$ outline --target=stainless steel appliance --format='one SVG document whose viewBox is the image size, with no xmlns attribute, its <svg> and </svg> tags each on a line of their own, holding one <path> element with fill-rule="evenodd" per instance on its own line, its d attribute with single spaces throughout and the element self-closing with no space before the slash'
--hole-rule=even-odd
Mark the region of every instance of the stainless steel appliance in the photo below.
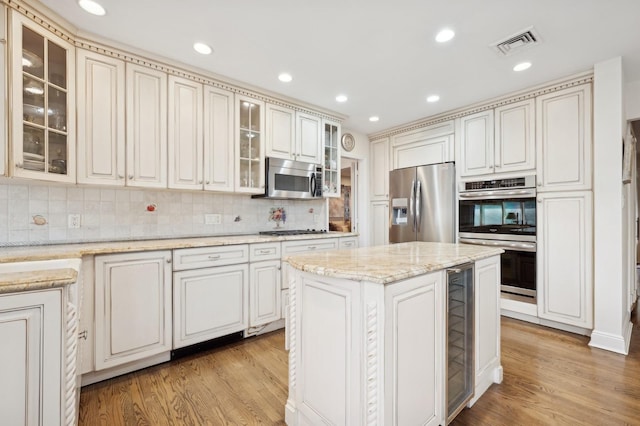
<svg viewBox="0 0 640 426">
<path fill-rule="evenodd" d="M 298 199 L 310 199 L 322 197 L 322 166 L 318 164 L 275 158 L 265 158 L 265 193 L 251 196 L 255 198 Z"/>
<path fill-rule="evenodd" d="M 526 177 L 461 183 L 459 195 L 459 242 L 500 247 L 506 251 L 501 256 L 501 289 L 503 296 L 514 298 L 522 301 L 536 303 L 536 200 L 535 175 Z"/>
<path fill-rule="evenodd" d="M 392 170 L 389 175 L 390 197 L 391 202 L 389 228 L 389 242 L 394 243 L 413 241 L 446 242 L 451 243 L 455 241 L 455 170 L 454 163 L 441 163 L 437 164 L 414 167 Z"/>
<path fill-rule="evenodd" d="M 328 232 L 325 230 L 305 229 L 307 230 L 279 230 L 265 231 L 259 232 L 260 235 L 275 236 L 287 236 L 296 235 L 319 234 L 325 234 Z"/>
<path fill-rule="evenodd" d="M 446 358 L 447 362 L 446 371 L 446 390 L 447 424 L 461 411 L 473 396 L 475 387 L 474 374 L 474 297 L 473 264 L 466 264 L 447 271 L 447 331 Z"/>
</svg>

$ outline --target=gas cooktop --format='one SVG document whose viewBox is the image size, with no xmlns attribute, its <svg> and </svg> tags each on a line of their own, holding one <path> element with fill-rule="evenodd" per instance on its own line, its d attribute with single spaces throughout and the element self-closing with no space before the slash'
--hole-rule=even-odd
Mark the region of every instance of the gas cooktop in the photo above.
<svg viewBox="0 0 640 426">
<path fill-rule="evenodd" d="M 276 230 L 259 232 L 260 235 L 277 236 L 305 235 L 306 234 L 323 234 L 328 232 L 324 230 L 306 229 L 308 230 Z"/>
</svg>

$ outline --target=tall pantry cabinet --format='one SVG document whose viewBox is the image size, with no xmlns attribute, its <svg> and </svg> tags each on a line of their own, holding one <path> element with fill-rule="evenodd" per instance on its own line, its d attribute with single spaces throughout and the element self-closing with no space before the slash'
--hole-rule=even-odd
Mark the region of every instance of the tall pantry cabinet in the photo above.
<svg viewBox="0 0 640 426">
<path fill-rule="evenodd" d="M 390 155 L 389 137 L 378 140 L 372 141 L 370 145 L 371 171 L 370 181 L 371 185 L 370 197 L 371 203 L 370 209 L 371 213 L 371 238 L 370 245 L 377 245 L 388 244 L 389 220 L 389 181 L 388 177 L 390 168 Z"/>
</svg>

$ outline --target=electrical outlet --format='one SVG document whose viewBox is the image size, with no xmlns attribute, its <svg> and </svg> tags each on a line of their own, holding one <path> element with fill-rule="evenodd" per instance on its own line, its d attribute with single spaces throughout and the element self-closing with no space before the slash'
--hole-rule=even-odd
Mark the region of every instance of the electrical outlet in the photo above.
<svg viewBox="0 0 640 426">
<path fill-rule="evenodd" d="M 68 217 L 68 228 L 71 229 L 77 229 L 81 227 L 81 215 L 79 214 L 69 214 Z"/>
<path fill-rule="evenodd" d="M 205 224 L 210 225 L 222 224 L 221 223 L 221 215 L 219 214 L 205 214 Z"/>
</svg>

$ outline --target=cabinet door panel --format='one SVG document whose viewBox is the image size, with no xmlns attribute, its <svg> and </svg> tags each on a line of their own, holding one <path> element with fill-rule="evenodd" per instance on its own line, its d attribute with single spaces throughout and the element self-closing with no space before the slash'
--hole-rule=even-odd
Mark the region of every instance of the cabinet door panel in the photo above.
<svg viewBox="0 0 640 426">
<path fill-rule="evenodd" d="M 387 201 L 382 202 L 375 202 L 371 203 L 372 217 L 372 228 L 370 245 L 384 245 L 389 243 L 389 205 Z"/>
<path fill-rule="evenodd" d="M 126 64 L 127 84 L 127 185 L 134 186 L 162 188 L 167 186 L 167 75 L 159 71 L 128 63 Z"/>
<path fill-rule="evenodd" d="M 257 326 L 278 320 L 281 316 L 281 290 L 280 267 L 280 260 L 275 261 L 261 262 L 251 264 L 250 279 L 250 326 Z"/>
<path fill-rule="evenodd" d="M 78 183 L 84 183 L 124 186 L 125 181 L 125 65 L 123 61 L 84 50 L 78 50 L 78 82 L 79 93 L 78 100 L 78 133 L 80 137 L 78 141 Z"/>
<path fill-rule="evenodd" d="M 493 151 L 493 111 L 486 111 L 479 113 L 464 117 L 460 119 L 461 129 L 461 147 L 460 151 L 462 165 L 460 171 L 460 176 L 471 176 L 492 173 L 494 172 Z"/>
<path fill-rule="evenodd" d="M 171 253 L 168 251 L 97 256 L 95 260 L 96 285 L 95 296 L 96 330 L 96 371 L 141 359 L 171 350 L 171 276 L 170 265 Z"/>
<path fill-rule="evenodd" d="M 234 135 L 233 131 L 234 109 L 234 98 L 232 92 L 205 86 L 204 101 L 204 173 L 206 190 L 223 191 L 233 191 L 234 161 Z"/>
<path fill-rule="evenodd" d="M 592 230 L 592 194 L 586 191 L 563 193 L 544 193 L 538 195 L 538 243 L 537 264 L 538 286 L 538 315 L 543 318 L 585 328 L 591 328 L 593 321 L 592 301 L 593 297 L 593 283 L 592 260 L 593 253 Z"/>
<path fill-rule="evenodd" d="M 320 163 L 321 139 L 321 119 L 311 115 L 298 112 L 296 115 L 296 136 L 298 149 L 297 150 L 297 160 L 315 163 Z"/>
<path fill-rule="evenodd" d="M 495 109 L 495 139 L 494 143 L 496 172 L 505 172 L 531 170 L 535 169 L 535 139 L 534 100 L 529 100 L 500 107 Z"/>
<path fill-rule="evenodd" d="M 389 138 L 384 139 L 371 142 L 370 148 L 371 162 L 371 201 L 388 199 L 388 185 L 390 165 Z"/>
<path fill-rule="evenodd" d="M 267 104 L 266 107 L 266 124 L 267 128 L 266 153 L 267 156 L 287 159 L 295 159 L 295 112 L 293 109 Z"/>
<path fill-rule="evenodd" d="M 393 147 L 394 157 L 394 169 L 401 168 L 410 167 L 428 164 L 433 164 L 445 162 L 453 160 L 452 150 L 453 140 L 453 135 L 447 135 L 425 140 L 415 141 L 409 144 L 397 146 Z"/>
<path fill-rule="evenodd" d="M 584 85 L 540 96 L 536 100 L 536 113 L 537 161 L 538 168 L 537 173 L 539 191 L 558 190 L 586 190 L 591 188 L 591 85 Z"/>
<path fill-rule="evenodd" d="M 247 264 L 174 272 L 174 348 L 182 347 L 247 329 L 248 317 L 247 301 L 248 297 L 248 268 Z"/>
<path fill-rule="evenodd" d="M 168 187 L 179 189 L 202 189 L 203 185 L 203 129 L 202 125 L 203 115 L 203 90 L 202 85 L 186 79 L 170 76 L 168 81 L 169 85 L 168 104 L 169 119 L 168 124 L 168 142 L 169 162 L 168 166 L 169 182 Z"/>
</svg>

